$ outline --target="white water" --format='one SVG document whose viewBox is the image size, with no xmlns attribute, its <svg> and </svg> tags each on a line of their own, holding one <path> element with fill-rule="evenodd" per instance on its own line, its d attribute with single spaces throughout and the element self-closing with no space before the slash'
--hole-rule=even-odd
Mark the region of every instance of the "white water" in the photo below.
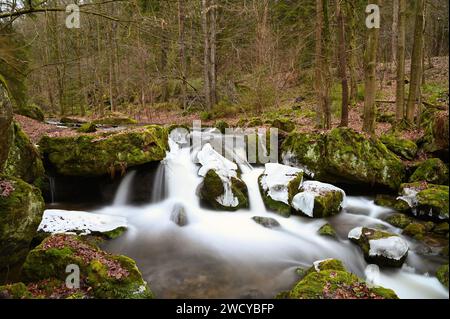
<svg viewBox="0 0 450 319">
<path fill-rule="evenodd" d="M 390 231 L 399 233 L 399 230 L 380 220 L 381 216 L 392 211 L 376 206 L 368 198 L 348 196 L 344 209 L 339 215 L 329 219 L 311 219 L 294 216 L 285 218 L 267 211 L 260 195 L 257 180 L 263 169 L 259 168 L 252 169 L 243 164 L 241 179 L 247 184 L 251 209 L 234 212 L 221 212 L 209 210 L 200 206 L 196 190 L 202 179 L 198 174 L 199 166 L 193 162 L 197 152 L 170 141 L 171 150 L 168 154 L 165 163 L 168 198 L 160 202 L 142 207 L 120 206 L 105 207 L 96 213 L 125 216 L 130 229 L 121 237 L 106 244 L 105 249 L 115 253 L 125 254 L 135 259 L 142 273 L 157 297 L 166 298 L 186 297 L 191 298 L 231 298 L 248 297 L 271 298 L 280 291 L 290 289 L 297 279 L 294 270 L 298 267 L 310 267 L 314 261 L 330 258 L 337 258 L 343 261 L 349 271 L 376 284 L 394 289 L 400 298 L 448 298 L 448 291 L 435 278 L 425 275 L 435 269 L 440 264 L 415 253 L 418 243 L 408 241 L 410 252 L 403 268 L 395 270 L 380 269 L 379 273 L 367 265 L 358 247 L 346 240 L 348 231 L 357 226 L 384 226 Z M 188 224 L 180 228 L 169 219 L 175 205 L 183 205 L 187 214 Z M 336 228 L 340 240 L 332 240 L 317 234 L 317 230 L 328 221 Z M 282 225 L 274 229 L 264 228 L 253 221 L 252 216 L 272 217 Z M 126 194 L 125 190 L 119 189 L 117 201 L 120 195 Z M 131 177 L 120 185 L 131 182 Z"/>
<path fill-rule="evenodd" d="M 129 193 L 131 184 L 136 173 L 136 171 L 131 171 L 126 174 L 126 175 L 121 182 L 117 191 L 113 204 L 113 206 L 121 206 L 126 205 L 129 197 Z"/>
</svg>

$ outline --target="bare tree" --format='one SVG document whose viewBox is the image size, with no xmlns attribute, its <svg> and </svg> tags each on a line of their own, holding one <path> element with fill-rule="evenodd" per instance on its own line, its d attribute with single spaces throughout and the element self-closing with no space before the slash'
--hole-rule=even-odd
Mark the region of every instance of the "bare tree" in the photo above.
<svg viewBox="0 0 450 319">
<path fill-rule="evenodd" d="M 396 56 L 397 71 L 396 80 L 396 120 L 401 121 L 405 114 L 405 100 L 405 51 L 406 29 L 406 0 L 398 0 L 398 23 L 396 33 L 397 33 Z"/>
</svg>

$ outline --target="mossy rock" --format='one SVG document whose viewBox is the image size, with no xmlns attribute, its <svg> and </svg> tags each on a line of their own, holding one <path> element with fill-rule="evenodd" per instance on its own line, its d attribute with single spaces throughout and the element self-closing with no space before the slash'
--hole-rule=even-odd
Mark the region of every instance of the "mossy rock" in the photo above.
<svg viewBox="0 0 450 319">
<path fill-rule="evenodd" d="M 287 118 L 277 118 L 275 119 L 270 121 L 271 126 L 279 129 L 286 132 L 292 132 L 295 128 L 295 123 L 291 120 Z"/>
<path fill-rule="evenodd" d="M 322 236 L 329 236 L 327 237 L 337 238 L 336 232 L 332 226 L 328 223 L 327 223 L 320 227 L 319 231 L 318 229 L 318 234 Z"/>
<path fill-rule="evenodd" d="M 29 138 L 20 127 L 17 122 L 13 122 L 12 127 L 12 141 L 10 145 L 9 153 L 3 169 L 3 174 L 16 177 L 21 179 L 40 188 L 43 188 L 45 184 L 45 172 L 43 164 L 38 151 Z"/>
<path fill-rule="evenodd" d="M 425 181 L 429 183 L 436 184 L 448 184 L 449 180 L 449 174 L 448 167 L 440 159 L 436 158 L 433 158 L 426 160 L 420 164 L 411 176 L 409 180 L 411 182 L 416 182 Z"/>
<path fill-rule="evenodd" d="M 305 276 L 298 282 L 297 282 L 292 290 L 279 296 L 279 298 L 296 299 L 398 299 L 397 295 L 392 290 L 380 287 L 370 287 L 362 280 L 355 275 L 347 271 L 341 262 L 333 259 L 323 261 L 315 262 L 313 266 L 307 271 Z"/>
<path fill-rule="evenodd" d="M 96 136 L 90 135 L 86 135 L 71 137 L 51 137 L 45 136 L 39 141 L 40 150 L 50 164 L 54 166 L 59 174 L 70 176 L 96 176 L 108 174 L 113 176 L 116 171 L 123 171 L 127 168 L 152 162 L 164 160 L 168 146 L 168 137 L 166 128 L 154 125 L 141 128 L 117 133 L 113 133 Z"/>
<path fill-rule="evenodd" d="M 214 126 L 216 128 L 223 134 L 225 134 L 225 131 L 228 127 L 229 129 L 229 124 L 226 122 L 222 120 L 219 120 L 218 122 L 217 120 Z"/>
<path fill-rule="evenodd" d="M 80 125 L 84 123 L 85 123 L 85 121 L 74 118 L 68 117 L 63 117 L 58 121 L 62 124 L 69 125 Z"/>
<path fill-rule="evenodd" d="M 126 117 L 107 117 L 98 119 L 92 121 L 92 124 L 98 125 L 111 126 L 115 126 L 132 125 L 137 124 L 137 121 L 133 119 Z"/>
<path fill-rule="evenodd" d="M 386 218 L 385 221 L 394 226 L 398 228 L 404 229 L 405 228 L 414 221 L 411 218 L 404 214 L 395 214 Z"/>
<path fill-rule="evenodd" d="M 397 199 L 398 198 L 389 195 L 379 194 L 375 197 L 374 203 L 379 206 L 391 208 L 399 212 L 409 212 L 411 209 L 407 203 L 405 201 Z"/>
<path fill-rule="evenodd" d="M 427 232 L 426 227 L 424 224 L 420 223 L 410 223 L 409 225 L 405 227 L 402 233 L 404 235 L 406 235 L 412 237 L 417 240 L 423 240 Z"/>
<path fill-rule="evenodd" d="M 96 125 L 92 123 L 83 123 L 77 130 L 78 132 L 83 133 L 92 133 L 97 131 Z"/>
<path fill-rule="evenodd" d="M 408 160 L 412 160 L 416 156 L 418 148 L 415 142 L 411 141 L 412 140 L 404 139 L 400 138 L 394 134 L 385 134 L 380 137 L 381 142 L 386 145 L 389 150 L 401 157 Z"/>
<path fill-rule="evenodd" d="M 416 182 L 412 183 L 406 183 L 401 185 L 400 190 L 401 198 L 410 204 L 415 215 L 425 216 L 433 218 L 436 220 L 448 220 L 449 216 L 449 187 L 444 185 L 437 185 L 424 182 Z"/>
<path fill-rule="evenodd" d="M 305 169 L 306 173 L 315 179 L 325 182 L 333 183 L 337 182 L 351 184 L 361 184 L 371 186 L 380 186 L 397 190 L 405 176 L 405 169 L 399 157 L 386 148 L 380 140 L 360 134 L 349 128 L 335 128 L 327 134 L 293 132 L 285 139 L 281 147 L 284 163 L 294 165 Z"/>
<path fill-rule="evenodd" d="M 381 113 L 377 113 L 376 117 L 376 121 L 380 123 L 391 123 L 391 124 L 395 123 L 395 113 L 391 112 L 385 112 Z"/>
<path fill-rule="evenodd" d="M 39 189 L 17 178 L 1 175 L 0 176 L 0 269 L 16 265 L 23 262 L 29 250 L 30 244 L 35 234 L 42 217 L 45 205 L 41 193 Z"/>
<path fill-rule="evenodd" d="M 208 205 L 215 209 L 220 210 L 234 211 L 243 208 L 249 207 L 248 192 L 247 187 L 244 182 L 237 178 L 232 177 L 230 183 L 231 185 L 231 190 L 233 194 L 238 200 L 238 204 L 235 206 L 224 206 L 216 199 L 221 196 L 225 193 L 224 183 L 217 173 L 213 170 L 209 170 L 206 174 L 203 181 L 199 187 L 199 195 L 201 199 Z"/>
<path fill-rule="evenodd" d="M 434 153 L 438 153 L 445 154 L 448 159 L 449 145 L 449 120 L 448 111 L 431 111 L 428 118 L 422 126 L 424 127 L 424 135 L 419 139 L 418 143 L 425 152 Z"/>
<path fill-rule="evenodd" d="M 406 260 L 409 248 L 405 240 L 394 234 L 379 230 L 365 227 L 356 227 L 349 232 L 348 237 L 351 241 L 360 247 L 364 255 L 365 260 L 369 263 L 376 264 L 382 267 L 401 267 L 405 260 Z"/>
<path fill-rule="evenodd" d="M 111 255 L 101 250 L 94 244 L 74 235 L 66 235 L 61 234 L 48 237 L 43 242 L 30 252 L 23 266 L 23 272 L 26 283 L 34 282 L 47 279 L 52 279 L 65 280 L 67 276 L 66 269 L 67 266 L 73 264 L 78 266 L 80 270 L 80 280 L 92 289 L 93 297 L 103 299 L 144 299 L 153 298 L 152 294 L 133 260 L 125 256 Z"/>
<path fill-rule="evenodd" d="M 441 283 L 448 288 L 449 288 L 449 274 L 448 276 L 449 270 L 449 264 L 439 267 L 436 273 L 436 276 Z"/>
<path fill-rule="evenodd" d="M 68 288 L 64 281 L 56 279 L 47 279 L 36 282 L 25 284 L 22 282 L 0 286 L 0 299 L 4 298 L 7 299 L 89 299 L 93 297 L 91 292 L 84 287 L 82 288 Z"/>
<path fill-rule="evenodd" d="M 43 122 L 45 118 L 44 114 L 41 108 L 35 104 L 27 104 L 29 105 L 22 106 L 14 110 L 14 113 L 24 116 L 25 116 L 38 121 Z"/>
</svg>

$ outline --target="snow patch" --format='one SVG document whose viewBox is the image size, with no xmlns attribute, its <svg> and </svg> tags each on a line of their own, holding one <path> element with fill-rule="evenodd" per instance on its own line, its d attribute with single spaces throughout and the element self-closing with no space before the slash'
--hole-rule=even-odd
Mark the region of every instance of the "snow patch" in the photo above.
<svg viewBox="0 0 450 319">
<path fill-rule="evenodd" d="M 409 207 L 413 208 L 417 206 L 418 205 L 417 196 L 417 195 L 419 192 L 417 189 L 413 188 L 404 188 L 402 192 L 402 196 L 397 197 L 397 200 L 402 200 L 406 202 L 409 206 Z"/>
<path fill-rule="evenodd" d="M 351 239 L 359 240 L 362 234 L 362 231 L 363 227 L 355 227 L 357 228 L 353 228 L 348 234 L 348 238 Z"/>
<path fill-rule="evenodd" d="M 315 268 L 316 272 L 320 272 L 320 264 L 326 261 L 332 260 L 332 258 L 328 258 L 326 259 L 313 262 L 314 270 Z"/>
<path fill-rule="evenodd" d="M 97 232 L 102 233 L 112 231 L 120 227 L 127 227 L 126 217 L 95 214 L 81 211 L 71 211 L 52 209 L 44 211 L 43 217 L 37 231 L 42 231 L 48 233 L 63 233 L 74 232 L 83 235 L 87 235 L 93 232 Z"/>
<path fill-rule="evenodd" d="M 304 172 L 301 169 L 280 164 L 276 163 L 267 163 L 261 179 L 261 185 L 264 191 L 267 191 L 267 195 L 270 196 L 273 200 L 282 202 L 288 205 L 288 186 L 289 182 L 294 180 L 298 173 Z"/>
<path fill-rule="evenodd" d="M 369 254 L 371 256 L 382 256 L 391 259 L 400 260 L 408 251 L 409 247 L 405 240 L 397 236 L 392 236 L 390 237 L 372 240 L 369 240 L 369 247 L 370 245 Z"/>
</svg>

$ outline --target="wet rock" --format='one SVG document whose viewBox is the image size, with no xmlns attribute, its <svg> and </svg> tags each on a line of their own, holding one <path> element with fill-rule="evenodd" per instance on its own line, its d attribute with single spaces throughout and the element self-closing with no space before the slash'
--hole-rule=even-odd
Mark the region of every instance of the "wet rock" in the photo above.
<svg viewBox="0 0 450 319">
<path fill-rule="evenodd" d="M 411 182 L 416 182 L 425 181 L 429 183 L 436 184 L 445 185 L 443 184 L 448 184 L 449 180 L 449 172 L 447 166 L 440 159 L 436 158 L 431 158 L 421 163 L 414 172 L 411 176 L 409 180 Z"/>
<path fill-rule="evenodd" d="M 381 287 L 370 287 L 362 280 L 355 275 L 347 271 L 341 261 L 334 259 L 328 259 L 320 261 L 316 261 L 310 269 L 306 271 L 306 275 L 296 283 L 293 289 L 278 295 L 277 298 L 290 299 L 398 299 L 397 295 L 392 290 Z"/>
<path fill-rule="evenodd" d="M 45 136 L 39 141 L 40 150 L 52 166 L 54 166 L 59 174 L 69 176 L 98 176 L 108 174 L 114 176 L 115 172 L 122 172 L 127 168 L 151 162 L 164 160 L 167 147 L 167 131 L 163 127 L 152 125 L 136 129 L 117 133 L 110 133 L 99 136 L 91 135 L 64 137 L 51 137 Z"/>
<path fill-rule="evenodd" d="M 39 189 L 17 178 L 0 175 L 0 270 L 23 262 L 29 250 L 30 244 L 34 236 L 41 219 L 44 208 L 44 202 Z"/>
<path fill-rule="evenodd" d="M 427 231 L 425 225 L 420 223 L 410 223 L 409 225 L 405 227 L 402 233 L 404 235 L 406 235 L 414 238 L 417 240 L 423 240 L 425 235 Z"/>
<path fill-rule="evenodd" d="M 403 229 L 413 222 L 413 221 L 411 218 L 404 214 L 394 214 L 396 215 L 392 215 L 386 218 L 385 221 L 394 226 L 398 228 L 399 228 Z"/>
<path fill-rule="evenodd" d="M 293 132 L 285 139 L 281 147 L 284 164 L 291 164 L 304 169 L 313 178 L 324 182 L 335 183 L 362 184 L 370 186 L 381 186 L 397 190 L 405 175 L 405 169 L 399 157 L 386 148 L 380 140 L 360 134 L 348 128 L 335 128 L 327 134 Z"/>
<path fill-rule="evenodd" d="M 447 264 L 448 265 L 444 265 L 437 269 L 436 276 L 441 283 L 448 288 L 449 288 L 449 275 L 448 277 L 449 269 L 449 265 Z"/>
<path fill-rule="evenodd" d="M 376 205 L 391 208 L 399 212 L 409 212 L 411 209 L 408 204 L 404 201 L 396 198 L 396 197 L 388 195 L 378 194 L 375 199 L 374 202 Z"/>
<path fill-rule="evenodd" d="M 83 133 L 92 133 L 97 131 L 96 125 L 92 123 L 83 123 L 77 130 L 78 132 Z"/>
<path fill-rule="evenodd" d="M 41 108 L 35 104 L 29 104 L 25 105 L 22 105 L 22 106 L 15 109 L 14 112 L 15 113 L 20 115 L 25 116 L 38 121 L 43 122 L 45 118 L 44 114 Z"/>
<path fill-rule="evenodd" d="M 337 238 L 336 232 L 332 226 L 328 223 L 327 223 L 320 227 L 320 228 L 318 231 L 319 235 L 323 236 L 334 237 L 332 238 Z"/>
<path fill-rule="evenodd" d="M 262 198 L 267 208 L 285 217 L 290 216 L 291 211 L 290 202 L 292 199 L 298 192 L 303 179 L 303 173 L 301 169 L 275 163 L 269 163 L 265 165 L 265 170 L 259 178 L 259 185 Z"/>
<path fill-rule="evenodd" d="M 382 267 L 401 267 L 407 256 L 409 248 L 407 242 L 397 235 L 375 229 L 363 227 L 356 227 L 349 232 L 348 237 L 350 240 L 359 246 L 364 254 L 364 258 L 368 263 L 372 263 Z"/>
<path fill-rule="evenodd" d="M 382 136 L 381 135 L 380 139 L 383 144 L 385 144 L 388 149 L 397 155 L 403 158 L 408 160 L 412 160 L 416 155 L 418 150 L 417 145 L 413 141 L 405 139 L 400 138 L 393 134 L 386 134 Z"/>
<path fill-rule="evenodd" d="M 187 214 L 183 206 L 179 204 L 176 204 L 173 209 L 170 216 L 170 220 L 180 227 L 184 226 L 188 224 L 188 221 Z"/>
<path fill-rule="evenodd" d="M 436 220 L 448 220 L 449 214 L 449 186 L 430 184 L 426 182 L 417 182 L 415 183 L 406 183 L 401 185 L 400 190 L 400 196 L 397 198 L 406 202 L 411 207 L 413 214 L 421 216 L 427 216 L 435 219 Z"/>
<path fill-rule="evenodd" d="M 315 181 L 303 181 L 300 186 L 299 192 L 292 198 L 291 205 L 294 210 L 295 211 L 312 218 L 320 218 L 332 216 L 338 214 L 341 210 L 345 194 L 343 190 L 332 185 Z"/>
<path fill-rule="evenodd" d="M 80 277 L 84 280 L 80 283 L 94 298 L 105 299 L 115 299 L 119 298 L 132 299 L 145 299 L 152 298 L 152 294 L 133 260 L 127 257 L 118 255 L 111 255 L 99 249 L 96 245 L 76 236 L 59 234 L 50 236 L 28 254 L 23 267 L 23 272 L 25 283 L 29 283 L 38 282 L 44 280 L 65 280 L 67 276 L 66 269 L 67 265 L 77 265 L 80 270 Z"/>
<path fill-rule="evenodd" d="M 252 219 L 257 223 L 267 228 L 272 228 L 279 227 L 280 225 L 278 221 L 276 219 L 267 217 L 253 216 Z"/>
</svg>

